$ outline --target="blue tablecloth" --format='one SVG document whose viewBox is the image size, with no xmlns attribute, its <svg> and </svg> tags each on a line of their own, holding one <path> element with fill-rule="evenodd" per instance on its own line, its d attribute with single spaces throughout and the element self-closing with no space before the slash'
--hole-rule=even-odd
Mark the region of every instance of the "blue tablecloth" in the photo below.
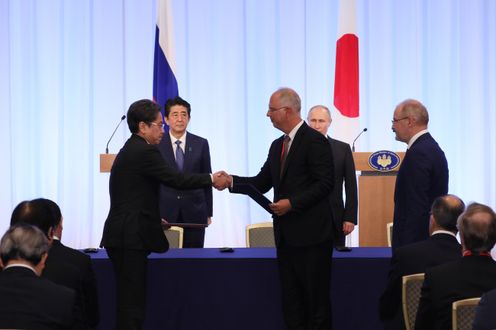
<svg viewBox="0 0 496 330">
<path fill-rule="evenodd" d="M 235 248 L 233 252 L 221 253 L 218 249 L 208 248 L 206 249 L 183 249 L 171 250 L 164 254 L 150 254 L 149 259 L 147 309 L 147 316 L 144 329 L 198 330 L 202 329 L 229 330 L 236 329 L 271 330 L 284 329 L 281 307 L 280 292 L 275 248 Z M 350 252 L 334 252 L 331 296 L 333 304 L 334 329 L 381 329 L 378 315 L 378 299 L 385 285 L 391 253 L 389 248 L 355 248 Z M 91 254 L 98 282 L 100 302 L 101 318 L 99 329 L 113 329 L 115 320 L 115 289 L 112 267 L 104 249 L 95 254 Z"/>
</svg>

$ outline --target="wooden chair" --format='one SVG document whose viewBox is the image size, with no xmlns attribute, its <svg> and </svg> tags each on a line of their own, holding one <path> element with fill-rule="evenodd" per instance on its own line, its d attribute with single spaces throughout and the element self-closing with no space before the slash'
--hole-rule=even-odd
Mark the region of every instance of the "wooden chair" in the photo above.
<svg viewBox="0 0 496 330">
<path fill-rule="evenodd" d="M 402 304 L 405 326 L 406 330 L 411 330 L 415 328 L 415 321 L 421 294 L 421 289 L 423 284 L 424 278 L 424 273 L 418 273 L 420 274 L 415 274 L 403 276 L 402 281 Z"/>
<path fill-rule="evenodd" d="M 472 298 L 460 300 L 453 302 L 452 307 L 452 330 L 471 330 L 474 321 L 476 308 L 480 301 L 480 297 L 476 298 Z"/>
<path fill-rule="evenodd" d="M 265 222 L 263 223 L 251 224 L 246 227 L 246 246 L 250 248 L 251 247 L 275 247 L 273 224 L 272 222 Z"/>
<path fill-rule="evenodd" d="M 387 239 L 388 247 L 390 247 L 392 246 L 392 242 L 393 226 L 393 222 L 390 222 L 386 224 L 387 228 Z"/>
<path fill-rule="evenodd" d="M 172 226 L 163 230 L 166 236 L 169 243 L 169 248 L 183 248 L 183 241 L 184 229 L 180 227 L 174 226 Z"/>
</svg>

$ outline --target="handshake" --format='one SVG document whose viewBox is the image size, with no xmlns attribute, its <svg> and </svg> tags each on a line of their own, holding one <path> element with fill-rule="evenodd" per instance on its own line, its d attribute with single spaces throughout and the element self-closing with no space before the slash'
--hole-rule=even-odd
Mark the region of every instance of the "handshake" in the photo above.
<svg viewBox="0 0 496 330">
<path fill-rule="evenodd" d="M 212 181 L 213 179 L 212 185 L 218 190 L 224 190 L 224 189 L 232 186 L 232 182 L 233 180 L 232 176 L 227 173 L 224 171 L 219 171 L 212 174 Z"/>
</svg>

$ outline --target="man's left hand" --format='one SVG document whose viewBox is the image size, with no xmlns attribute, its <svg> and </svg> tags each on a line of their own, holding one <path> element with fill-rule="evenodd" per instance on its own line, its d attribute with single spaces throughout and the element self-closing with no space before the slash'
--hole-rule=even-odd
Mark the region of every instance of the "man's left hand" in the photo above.
<svg viewBox="0 0 496 330">
<path fill-rule="evenodd" d="M 270 209 L 278 216 L 281 216 L 285 214 L 290 211 L 292 207 L 290 202 L 289 199 L 282 199 L 278 201 L 279 202 L 269 204 Z"/>
<path fill-rule="evenodd" d="M 344 235 L 348 235 L 349 234 L 354 230 L 355 224 L 351 222 L 345 221 L 343 223 L 343 231 Z"/>
</svg>

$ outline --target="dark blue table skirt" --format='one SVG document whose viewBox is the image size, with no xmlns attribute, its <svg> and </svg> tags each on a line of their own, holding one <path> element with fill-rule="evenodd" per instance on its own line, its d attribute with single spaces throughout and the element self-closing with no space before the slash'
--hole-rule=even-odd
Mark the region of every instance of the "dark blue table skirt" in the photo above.
<svg viewBox="0 0 496 330">
<path fill-rule="evenodd" d="M 147 312 L 144 329 L 198 330 L 202 329 L 229 330 L 271 330 L 284 329 L 281 307 L 280 288 L 274 248 L 236 248 L 233 253 L 222 253 L 217 249 L 189 249 L 171 250 L 164 254 L 151 254 L 149 258 Z M 333 305 L 334 329 L 381 329 L 378 314 L 378 299 L 386 283 L 391 253 L 389 248 L 355 248 L 350 252 L 334 252 L 333 263 L 332 288 L 331 292 Z M 99 290 L 101 318 L 99 329 L 114 329 L 115 315 L 115 288 L 112 266 L 104 250 L 92 255 Z"/>
</svg>

